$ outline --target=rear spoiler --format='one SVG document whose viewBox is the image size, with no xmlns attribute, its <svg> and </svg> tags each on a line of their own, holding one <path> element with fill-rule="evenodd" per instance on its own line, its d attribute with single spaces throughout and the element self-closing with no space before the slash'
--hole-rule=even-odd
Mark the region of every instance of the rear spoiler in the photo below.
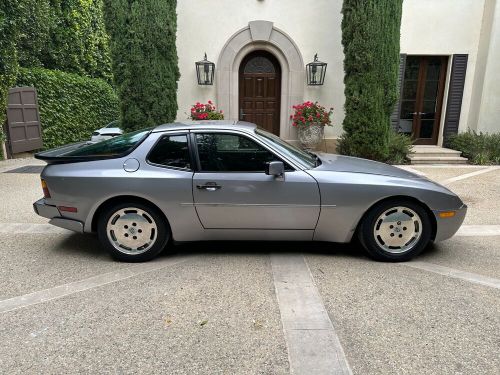
<svg viewBox="0 0 500 375">
<path fill-rule="evenodd" d="M 117 155 L 109 156 L 110 155 L 102 156 L 68 156 L 69 153 L 82 147 L 86 146 L 90 144 L 88 141 L 83 141 L 44 151 L 35 154 L 34 157 L 37 159 L 47 162 L 47 164 L 51 164 L 70 163 L 88 161 L 99 160 L 104 159 L 115 158 Z"/>
</svg>

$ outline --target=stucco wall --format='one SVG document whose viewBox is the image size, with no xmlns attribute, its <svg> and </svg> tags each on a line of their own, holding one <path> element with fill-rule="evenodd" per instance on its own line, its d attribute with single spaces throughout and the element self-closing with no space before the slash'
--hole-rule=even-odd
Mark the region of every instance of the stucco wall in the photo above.
<svg viewBox="0 0 500 375">
<path fill-rule="evenodd" d="M 448 80 L 451 67 L 451 55 L 465 53 L 469 55 L 460 122 L 459 127 L 460 132 L 466 130 L 469 123 L 472 89 L 475 78 L 477 55 L 483 16 L 484 0 L 403 0 L 403 13 L 401 31 L 401 53 L 417 55 L 450 55 L 446 87 L 448 87 Z M 439 142 L 442 142 L 442 135 L 440 131 Z M 445 119 L 445 114 L 441 120 L 442 124 Z M 446 106 L 446 89 L 444 107 Z"/>
<path fill-rule="evenodd" d="M 343 110 L 344 101 L 343 68 L 343 55 L 341 41 L 341 0 L 317 0 L 309 2 L 304 7 L 304 1 L 296 0 L 216 0 L 178 0 L 178 24 L 177 45 L 181 77 L 179 83 L 178 99 L 179 107 L 177 119 L 187 119 L 191 104 L 198 101 L 216 100 L 216 86 L 201 86 L 197 85 L 194 63 L 202 58 L 205 51 L 209 60 L 217 63 L 219 55 L 226 41 L 237 31 L 247 26 L 250 21 L 263 20 L 274 22 L 274 26 L 288 34 L 298 46 L 305 64 L 311 61 L 316 52 L 321 60 L 328 63 L 324 86 L 316 87 L 305 87 L 304 100 L 318 100 L 327 107 L 331 106 L 335 108 L 334 127 L 327 129 L 326 137 L 333 137 L 341 133 L 341 125 L 344 117 Z"/>
<path fill-rule="evenodd" d="M 491 24 L 489 30 L 485 30 L 484 41 L 487 52 L 485 67 L 484 78 L 480 100 L 479 113 L 477 124 L 477 130 L 483 132 L 496 133 L 500 132 L 500 5 L 498 1 L 490 0 L 490 6 L 488 10 L 493 16 L 491 20 Z M 487 31 L 491 32 L 488 36 Z"/>
<path fill-rule="evenodd" d="M 316 87 L 305 86 L 304 100 L 318 100 L 325 106 L 335 107 L 334 128 L 327 129 L 326 136 L 330 138 L 339 136 L 344 115 L 343 55 L 341 41 L 341 12 L 342 0 L 316 0 L 305 3 L 300 0 L 183 0 L 178 2 L 178 26 L 177 45 L 181 75 L 178 94 L 179 109 L 177 119 L 187 119 L 191 104 L 198 101 L 216 100 L 216 86 L 197 86 L 194 62 L 201 60 L 205 51 L 209 60 L 217 63 L 222 48 L 231 36 L 254 20 L 264 20 L 273 22 L 275 26 L 290 36 L 299 48 L 305 63 L 310 62 L 316 52 L 328 65 L 324 86 Z M 497 0 L 404 0 L 401 33 L 401 53 L 419 55 L 451 55 L 459 53 L 468 53 L 469 57 L 459 129 L 463 131 L 469 127 L 485 131 L 500 131 L 498 122 L 500 103 L 500 9 L 491 6 Z M 481 34 L 484 29 L 483 15 L 490 8 L 495 8 L 495 15 L 492 19 L 492 38 L 486 42 Z M 487 63 L 476 65 L 477 59 L 487 56 Z M 479 47 L 484 44 L 488 45 L 486 52 Z M 446 106 L 447 89 L 443 105 Z M 451 58 L 447 75 L 451 69 Z"/>
</svg>

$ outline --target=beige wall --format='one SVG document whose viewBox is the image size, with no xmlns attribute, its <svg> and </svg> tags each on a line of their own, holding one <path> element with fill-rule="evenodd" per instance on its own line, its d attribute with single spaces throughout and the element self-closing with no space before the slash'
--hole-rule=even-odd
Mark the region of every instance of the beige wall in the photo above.
<svg viewBox="0 0 500 375">
<path fill-rule="evenodd" d="M 194 62 L 202 59 L 205 50 L 209 60 L 217 63 L 222 48 L 229 38 L 239 30 L 248 26 L 249 21 L 264 20 L 273 22 L 275 27 L 288 34 L 298 47 L 305 63 L 311 62 L 316 51 L 321 60 L 328 63 L 324 86 L 314 87 L 305 87 L 304 100 L 318 100 L 327 107 L 331 106 L 335 108 L 334 127 L 327 129 L 327 137 L 333 137 L 341 133 L 341 126 L 343 119 L 344 91 L 343 80 L 343 55 L 341 43 L 341 0 L 318 0 L 307 2 L 307 7 L 302 0 L 181 0 L 178 3 L 178 25 L 177 44 L 181 77 L 179 83 L 178 99 L 179 107 L 177 118 L 181 120 L 187 118 L 191 104 L 198 101 L 216 100 L 216 86 L 205 87 L 197 85 Z"/>
<path fill-rule="evenodd" d="M 225 43 L 239 30 L 247 26 L 250 21 L 264 20 L 273 22 L 275 27 L 288 34 L 297 46 L 305 63 L 310 62 L 317 51 L 321 60 L 329 63 L 324 86 L 316 87 L 305 86 L 303 100 L 319 100 L 324 106 L 335 106 L 334 129 L 327 129 L 326 137 L 333 138 L 341 134 L 341 126 L 344 116 L 343 55 L 341 41 L 341 12 L 342 0 L 318 0 L 306 2 L 299 0 L 181 0 L 178 3 L 178 27 L 177 44 L 181 77 L 179 82 L 178 101 L 179 105 L 178 120 L 187 119 L 191 104 L 198 101 L 216 100 L 216 86 L 197 86 L 194 62 L 202 59 L 205 51 L 210 61 L 217 63 Z M 485 131 L 500 131 L 499 116 L 500 98 L 500 10 L 496 0 L 404 0 L 401 33 L 401 51 L 406 54 L 439 55 L 468 54 L 469 58 L 459 130 L 464 131 L 469 127 Z M 487 18 L 494 9 L 495 15 Z M 452 69 L 450 60 L 448 75 Z M 487 32 L 491 28 L 491 38 Z"/>
<path fill-rule="evenodd" d="M 484 72 L 483 77 L 479 76 L 478 80 L 483 78 L 479 101 L 477 121 L 477 125 L 476 130 L 481 132 L 496 133 L 500 132 L 500 4 L 494 0 L 488 0 L 488 6 L 485 10 L 485 19 L 487 22 L 484 28 L 481 39 L 485 50 L 483 59 L 484 63 Z"/>
<path fill-rule="evenodd" d="M 483 16 L 484 0 L 404 0 L 401 33 L 401 53 L 417 55 L 446 55 L 450 56 L 448 68 L 447 85 L 451 67 L 451 55 L 464 53 L 469 55 L 459 128 L 460 132 L 466 130 L 470 122 L 469 117 L 473 115 L 470 111 L 471 107 L 472 90 L 475 79 L 476 64 Z M 444 122 L 447 94 L 446 90 L 440 129 L 439 143 L 442 143 L 442 126 Z"/>
</svg>

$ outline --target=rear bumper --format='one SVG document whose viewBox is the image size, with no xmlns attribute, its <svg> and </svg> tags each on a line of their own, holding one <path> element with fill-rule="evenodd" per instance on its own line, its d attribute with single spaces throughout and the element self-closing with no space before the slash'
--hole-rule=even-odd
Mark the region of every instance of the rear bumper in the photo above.
<svg viewBox="0 0 500 375">
<path fill-rule="evenodd" d="M 465 218 L 467 210 L 467 207 L 464 203 L 456 212 L 455 216 L 451 218 L 443 218 L 439 217 L 439 211 L 434 211 L 435 219 L 436 217 L 437 227 L 435 241 L 441 241 L 452 237 L 458 230 L 462 224 Z"/>
<path fill-rule="evenodd" d="M 66 218 L 62 217 L 59 211 L 56 206 L 46 204 L 44 199 L 41 199 L 33 203 L 33 208 L 36 214 L 43 217 L 50 219 L 49 224 L 66 229 L 77 232 L 82 233 L 84 232 L 84 225 L 81 221 Z"/>
</svg>

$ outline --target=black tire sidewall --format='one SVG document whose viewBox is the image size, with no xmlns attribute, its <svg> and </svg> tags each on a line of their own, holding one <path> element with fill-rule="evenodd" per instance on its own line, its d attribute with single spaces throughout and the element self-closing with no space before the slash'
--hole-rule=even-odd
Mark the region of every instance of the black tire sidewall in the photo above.
<svg viewBox="0 0 500 375">
<path fill-rule="evenodd" d="M 426 210 L 420 205 L 411 201 L 401 200 L 390 200 L 378 204 L 367 212 L 362 222 L 359 233 L 359 239 L 363 246 L 371 257 L 376 260 L 394 262 L 408 261 L 423 251 L 431 239 L 432 229 L 432 223 Z M 400 254 L 391 253 L 386 251 L 379 246 L 376 241 L 373 234 L 373 229 L 379 216 L 388 209 L 398 206 L 407 207 L 418 214 L 422 223 L 422 234 L 416 245 L 410 250 Z"/>
<path fill-rule="evenodd" d="M 142 262 L 150 260 L 155 257 L 165 248 L 170 237 L 170 229 L 166 221 L 159 211 L 155 208 L 145 204 L 133 202 L 124 202 L 107 207 L 103 212 L 98 219 L 98 236 L 101 243 L 114 259 L 126 262 Z M 115 248 L 108 238 L 106 229 L 109 219 L 115 212 L 128 207 L 140 209 L 146 212 L 152 217 L 156 224 L 157 228 L 157 237 L 153 246 L 145 252 L 137 255 L 126 254 L 121 252 Z"/>
</svg>

